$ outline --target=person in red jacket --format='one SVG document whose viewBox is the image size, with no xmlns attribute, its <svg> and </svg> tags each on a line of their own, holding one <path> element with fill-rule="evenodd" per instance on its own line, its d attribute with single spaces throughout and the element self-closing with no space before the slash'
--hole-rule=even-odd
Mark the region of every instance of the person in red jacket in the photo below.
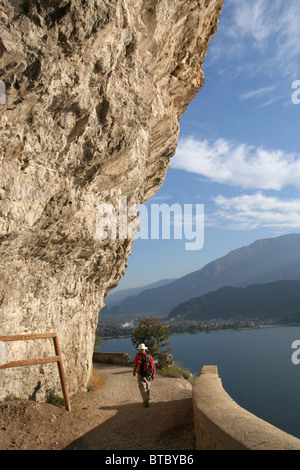
<svg viewBox="0 0 300 470">
<path fill-rule="evenodd" d="M 136 355 L 134 359 L 134 364 L 133 375 L 135 378 L 137 373 L 138 380 L 138 384 L 139 388 L 143 401 L 143 406 L 149 407 L 150 393 L 151 380 L 154 380 L 155 372 L 155 366 L 153 357 L 146 352 L 147 348 L 143 342 L 137 348 L 139 352 Z"/>
</svg>

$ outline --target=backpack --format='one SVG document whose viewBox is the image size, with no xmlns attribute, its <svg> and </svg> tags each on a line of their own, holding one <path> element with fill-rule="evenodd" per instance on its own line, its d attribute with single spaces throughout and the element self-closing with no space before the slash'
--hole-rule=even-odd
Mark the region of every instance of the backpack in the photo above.
<svg viewBox="0 0 300 470">
<path fill-rule="evenodd" d="M 140 358 L 141 358 L 139 362 L 140 364 L 140 368 L 139 375 L 142 377 L 150 377 L 152 374 L 152 362 L 149 355 L 147 354 L 140 354 Z"/>
</svg>

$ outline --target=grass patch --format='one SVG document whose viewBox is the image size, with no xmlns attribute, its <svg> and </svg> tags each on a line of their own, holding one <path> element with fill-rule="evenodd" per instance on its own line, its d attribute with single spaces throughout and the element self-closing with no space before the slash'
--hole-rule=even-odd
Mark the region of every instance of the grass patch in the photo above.
<svg viewBox="0 0 300 470">
<path fill-rule="evenodd" d="M 15 396 L 15 395 L 11 393 L 7 395 L 4 399 L 5 402 L 18 401 L 24 401 L 24 399 L 20 397 Z"/>
<path fill-rule="evenodd" d="M 193 381 L 193 376 L 189 371 L 182 368 L 179 364 L 175 363 L 174 364 L 167 366 L 164 367 L 158 372 L 165 377 L 176 378 L 183 378 L 189 381 L 192 385 Z"/>
<path fill-rule="evenodd" d="M 60 396 L 57 393 L 55 389 L 51 389 L 46 391 L 46 403 L 55 405 L 56 406 L 64 406 L 64 399 Z"/>
<path fill-rule="evenodd" d="M 101 373 L 93 367 L 92 368 L 92 369 L 87 388 L 88 391 L 93 391 L 101 389 L 105 382 L 105 380 Z"/>
</svg>

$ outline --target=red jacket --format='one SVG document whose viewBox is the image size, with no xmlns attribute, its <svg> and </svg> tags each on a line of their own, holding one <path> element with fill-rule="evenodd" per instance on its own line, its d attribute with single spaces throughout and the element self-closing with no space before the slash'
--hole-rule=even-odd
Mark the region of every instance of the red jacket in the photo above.
<svg viewBox="0 0 300 470">
<path fill-rule="evenodd" d="M 146 352 L 140 352 L 135 356 L 134 361 L 134 363 L 137 367 L 137 373 L 140 374 L 141 357 L 142 354 L 146 354 Z M 151 373 L 153 376 L 154 372 L 154 360 L 152 356 L 150 355 L 149 354 L 149 358 L 151 362 Z"/>
</svg>

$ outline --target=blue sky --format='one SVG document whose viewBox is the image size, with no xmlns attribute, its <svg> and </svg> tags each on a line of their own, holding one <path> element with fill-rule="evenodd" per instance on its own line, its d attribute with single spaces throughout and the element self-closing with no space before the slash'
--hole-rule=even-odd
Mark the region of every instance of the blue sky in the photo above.
<svg viewBox="0 0 300 470">
<path fill-rule="evenodd" d="M 177 278 L 194 271 L 232 250 L 249 244 L 260 238 L 274 237 L 282 234 L 300 232 L 300 104 L 292 103 L 292 96 L 300 98 L 299 84 L 295 81 L 300 80 L 300 0 L 225 0 L 217 33 L 211 42 L 204 65 L 205 85 L 190 105 L 180 121 L 180 136 L 177 150 L 163 186 L 153 198 L 145 204 L 148 208 L 153 204 L 204 204 L 204 244 L 200 250 L 186 250 L 186 240 L 137 239 L 128 262 L 127 271 L 117 289 L 140 286 L 166 278 Z"/>
</svg>

